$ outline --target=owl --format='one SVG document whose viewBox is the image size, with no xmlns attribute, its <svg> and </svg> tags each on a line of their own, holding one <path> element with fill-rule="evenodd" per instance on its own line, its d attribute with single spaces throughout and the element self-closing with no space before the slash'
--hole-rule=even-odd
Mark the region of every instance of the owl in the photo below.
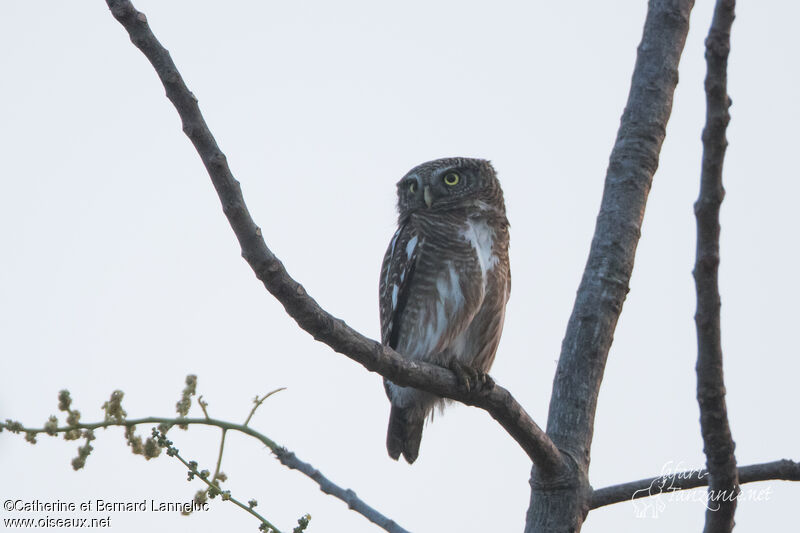
<svg viewBox="0 0 800 533">
<path fill-rule="evenodd" d="M 492 365 L 503 328 L 505 308 L 510 293 L 509 232 L 502 190 L 494 169 L 487 160 L 463 158 L 444 158 L 424 163 L 410 170 L 397 184 L 399 218 L 397 230 L 391 240 L 382 264 L 379 286 L 379 300 L 382 344 L 389 346 L 404 357 L 444 366 L 454 371 L 461 385 L 467 389 L 487 383 L 486 373 Z M 388 453 L 396 461 L 402 453 L 408 463 L 413 463 L 418 455 L 424 422 L 434 407 L 444 407 L 444 400 L 430 393 L 397 385 L 384 379 L 385 390 L 392 404 L 386 441 Z"/>
</svg>

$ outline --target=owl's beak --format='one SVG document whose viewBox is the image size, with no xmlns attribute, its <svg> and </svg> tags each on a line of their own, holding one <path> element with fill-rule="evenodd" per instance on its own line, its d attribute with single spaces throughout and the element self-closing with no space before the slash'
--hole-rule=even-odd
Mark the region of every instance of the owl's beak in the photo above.
<svg viewBox="0 0 800 533">
<path fill-rule="evenodd" d="M 430 208 L 432 204 L 433 200 L 432 194 L 429 186 L 425 186 L 424 189 L 423 194 L 425 203 L 428 208 Z"/>
</svg>

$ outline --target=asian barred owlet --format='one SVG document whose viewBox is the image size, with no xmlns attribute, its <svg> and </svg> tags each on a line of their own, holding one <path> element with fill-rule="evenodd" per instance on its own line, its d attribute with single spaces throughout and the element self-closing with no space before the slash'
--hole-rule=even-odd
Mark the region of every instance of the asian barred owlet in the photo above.
<svg viewBox="0 0 800 533">
<path fill-rule="evenodd" d="M 389 245 L 382 264 L 379 293 L 382 343 L 391 347 L 403 356 L 451 368 L 465 387 L 486 382 L 486 373 L 492 365 L 503 328 L 505 309 L 510 290 L 510 274 L 508 253 L 509 233 L 502 190 L 493 167 L 485 159 L 447 158 L 424 163 L 410 170 L 397 184 L 399 217 L 398 228 Z M 395 460 L 402 454 L 410 464 L 417 458 L 425 419 L 435 406 L 443 407 L 444 400 L 431 394 L 383 380 L 391 408 L 387 438 L 388 453 Z"/>
</svg>

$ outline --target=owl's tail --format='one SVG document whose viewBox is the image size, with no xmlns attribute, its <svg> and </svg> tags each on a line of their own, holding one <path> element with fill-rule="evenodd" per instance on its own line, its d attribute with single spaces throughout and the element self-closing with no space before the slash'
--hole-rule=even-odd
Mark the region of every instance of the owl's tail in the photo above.
<svg viewBox="0 0 800 533">
<path fill-rule="evenodd" d="M 387 436 L 387 449 L 390 457 L 398 461 L 401 453 L 410 465 L 416 460 L 418 455 L 425 418 L 425 413 L 413 408 L 402 408 L 392 404 L 390 415 Z"/>
</svg>

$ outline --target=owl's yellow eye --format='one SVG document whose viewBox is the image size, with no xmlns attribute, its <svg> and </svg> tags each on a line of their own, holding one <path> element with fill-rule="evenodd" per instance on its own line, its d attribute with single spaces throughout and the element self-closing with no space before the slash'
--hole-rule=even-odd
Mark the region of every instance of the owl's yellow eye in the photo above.
<svg viewBox="0 0 800 533">
<path fill-rule="evenodd" d="M 450 172 L 444 176 L 444 183 L 449 186 L 454 186 L 458 184 L 460 180 L 460 176 L 456 173 L 454 172 Z"/>
<path fill-rule="evenodd" d="M 409 192 L 413 194 L 416 192 L 417 188 L 417 183 L 414 181 L 413 181 L 409 183 L 408 188 Z"/>
</svg>

